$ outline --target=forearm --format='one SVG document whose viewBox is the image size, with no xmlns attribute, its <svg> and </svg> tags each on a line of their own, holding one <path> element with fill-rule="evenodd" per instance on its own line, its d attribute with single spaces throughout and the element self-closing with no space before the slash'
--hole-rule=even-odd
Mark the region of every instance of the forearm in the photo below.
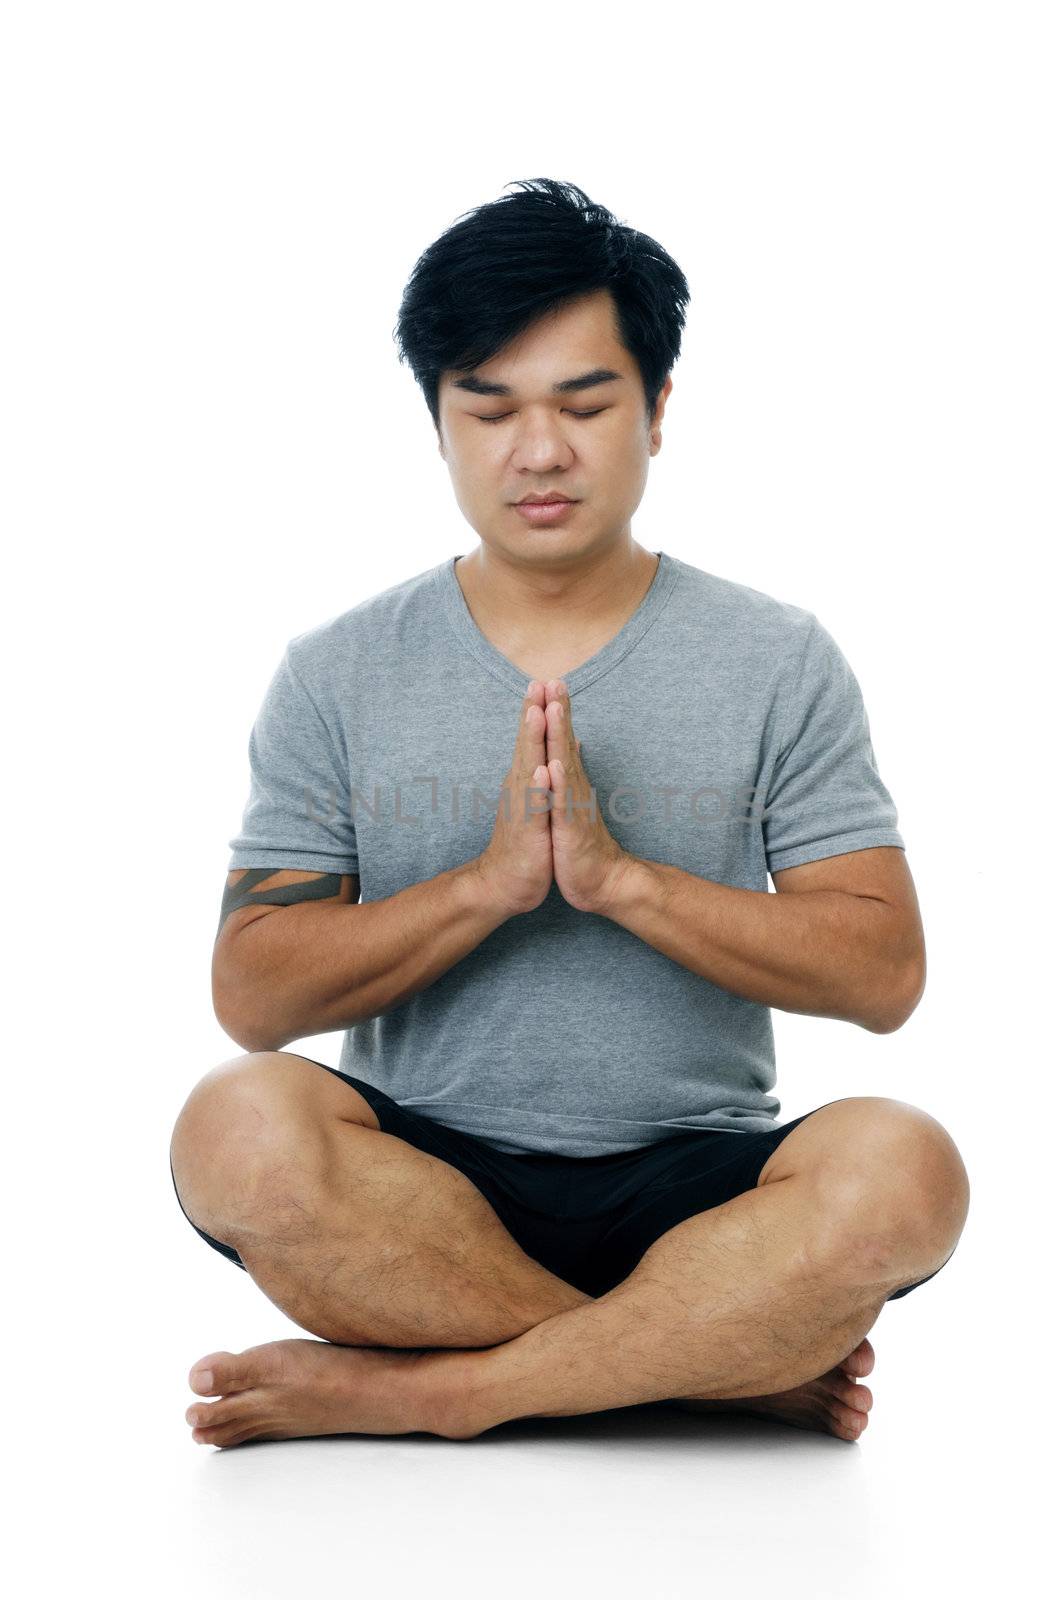
<svg viewBox="0 0 1063 1600">
<path fill-rule="evenodd" d="M 233 943 L 226 983 L 228 1007 L 215 1006 L 226 1030 L 248 1050 L 280 1049 L 293 1040 L 341 1030 L 391 1009 L 431 984 L 485 939 L 507 916 L 485 895 L 473 861 L 408 887 L 387 898 L 359 904 L 304 903 L 262 917 L 242 928 Z"/>
<path fill-rule="evenodd" d="M 668 957 L 729 992 L 778 1009 L 854 1022 L 876 1033 L 899 1027 L 914 1005 L 912 961 L 895 908 L 883 900 L 841 892 L 772 893 L 742 889 L 707 880 L 665 863 L 631 857 L 606 915 Z"/>
</svg>

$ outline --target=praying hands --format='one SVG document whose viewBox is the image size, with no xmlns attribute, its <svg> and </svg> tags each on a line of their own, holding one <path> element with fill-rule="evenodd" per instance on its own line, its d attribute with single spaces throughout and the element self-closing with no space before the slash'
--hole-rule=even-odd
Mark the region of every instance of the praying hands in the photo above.
<svg viewBox="0 0 1063 1600">
<path fill-rule="evenodd" d="M 486 888 L 509 916 L 537 908 L 555 880 L 564 899 L 577 910 L 606 914 L 633 859 L 613 838 L 601 817 L 596 797 L 582 763 L 581 742 L 574 734 L 568 690 L 563 680 L 531 681 L 523 705 L 511 767 L 503 783 L 493 836 L 477 863 Z"/>
</svg>

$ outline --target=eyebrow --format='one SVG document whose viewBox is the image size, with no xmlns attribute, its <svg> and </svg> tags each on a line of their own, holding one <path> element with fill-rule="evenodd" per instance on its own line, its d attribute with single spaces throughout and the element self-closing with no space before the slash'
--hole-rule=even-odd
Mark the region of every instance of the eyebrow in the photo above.
<svg viewBox="0 0 1063 1600">
<path fill-rule="evenodd" d="M 552 386 L 552 392 L 562 394 L 577 392 L 611 381 L 622 381 L 622 375 L 612 369 L 596 368 L 581 375 L 558 382 Z M 514 392 L 511 387 L 500 383 L 493 383 L 471 375 L 451 380 L 451 386 L 477 395 L 510 397 Z"/>
</svg>

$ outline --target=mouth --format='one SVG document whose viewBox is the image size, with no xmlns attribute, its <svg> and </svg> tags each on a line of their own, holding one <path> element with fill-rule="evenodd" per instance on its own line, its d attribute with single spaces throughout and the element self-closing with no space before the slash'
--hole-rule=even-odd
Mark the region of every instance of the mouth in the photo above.
<svg viewBox="0 0 1063 1600">
<path fill-rule="evenodd" d="M 569 497 L 559 494 L 550 494 L 545 496 L 529 495 L 516 504 L 523 506 L 534 505 L 568 504 L 575 503 Z"/>
<path fill-rule="evenodd" d="M 514 508 L 526 522 L 534 524 L 551 524 L 559 521 L 575 510 L 580 502 L 561 497 L 552 497 L 545 500 L 525 500 L 516 504 Z"/>
</svg>

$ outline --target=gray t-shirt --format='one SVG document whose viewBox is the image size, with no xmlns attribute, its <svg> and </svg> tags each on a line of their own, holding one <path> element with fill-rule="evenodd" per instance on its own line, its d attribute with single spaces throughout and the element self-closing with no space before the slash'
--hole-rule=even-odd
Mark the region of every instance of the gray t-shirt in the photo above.
<svg viewBox="0 0 1063 1600">
<path fill-rule="evenodd" d="M 716 882 L 768 893 L 768 872 L 877 845 L 904 848 L 892 799 L 879 776 L 859 684 L 839 648 L 813 613 L 660 553 L 657 572 L 639 608 L 607 646 L 564 677 L 571 695 L 572 723 L 605 824 L 627 851 Z M 757 1131 L 779 1125 L 771 1008 L 718 988 L 608 918 L 571 909 L 554 884 L 538 909 L 509 919 L 430 985 L 394 1008 L 345 1031 L 339 1066 L 429 1119 L 476 1136 L 502 1151 L 588 1156 L 645 1146 L 687 1128 Z M 528 678 L 485 638 L 466 603 L 451 558 L 292 638 L 271 682 L 249 740 L 251 790 L 229 867 L 284 867 L 360 875 L 362 901 L 378 900 L 474 858 L 490 841 L 502 781 L 509 769 Z"/>
</svg>

